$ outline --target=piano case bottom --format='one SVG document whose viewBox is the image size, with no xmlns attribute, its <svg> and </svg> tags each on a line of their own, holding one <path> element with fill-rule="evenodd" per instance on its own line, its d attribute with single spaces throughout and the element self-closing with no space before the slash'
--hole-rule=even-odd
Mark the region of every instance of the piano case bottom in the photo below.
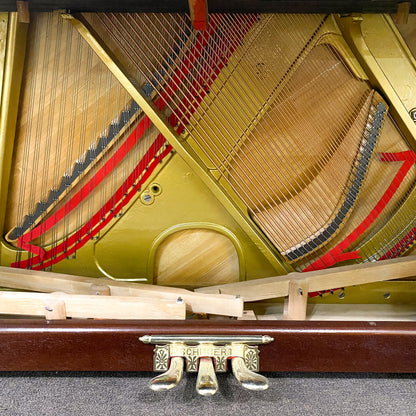
<svg viewBox="0 0 416 416">
<path fill-rule="evenodd" d="M 275 339 L 269 344 L 260 346 L 260 371 L 334 372 L 416 373 L 416 322 L 386 322 L 270 321 L 211 321 L 207 320 L 171 321 L 139 321 L 85 320 L 47 321 L 39 319 L 1 319 L 0 324 L 0 371 L 153 371 L 153 345 L 146 345 L 139 340 L 140 336 L 158 334 L 171 335 L 175 334 L 186 335 L 198 334 L 211 335 L 269 335 Z"/>
</svg>

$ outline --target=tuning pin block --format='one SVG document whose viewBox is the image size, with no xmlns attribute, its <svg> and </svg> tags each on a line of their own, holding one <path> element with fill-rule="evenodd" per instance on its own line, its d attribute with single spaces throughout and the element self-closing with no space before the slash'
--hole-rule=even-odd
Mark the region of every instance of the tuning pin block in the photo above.
<svg viewBox="0 0 416 416">
<path fill-rule="evenodd" d="M 154 371 L 163 371 L 164 373 L 152 379 L 150 383 L 150 388 L 156 391 L 166 391 L 178 385 L 182 377 L 184 364 L 188 372 L 198 372 L 196 391 L 203 396 L 214 395 L 218 390 L 218 384 L 216 372 L 227 372 L 227 362 L 231 361 L 231 365 L 234 376 L 243 387 L 250 390 L 261 391 L 269 387 L 267 379 L 254 371 L 259 371 L 259 354 L 258 345 L 272 342 L 273 338 L 267 336 L 200 336 L 196 335 L 186 336 L 172 335 L 168 336 L 160 335 L 146 335 L 139 339 L 146 344 L 155 344 L 153 365 Z"/>
</svg>

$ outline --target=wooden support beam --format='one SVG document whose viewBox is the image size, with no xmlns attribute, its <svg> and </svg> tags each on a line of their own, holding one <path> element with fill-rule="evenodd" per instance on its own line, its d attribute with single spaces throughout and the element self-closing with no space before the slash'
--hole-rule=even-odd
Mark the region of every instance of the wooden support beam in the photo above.
<svg viewBox="0 0 416 416">
<path fill-rule="evenodd" d="M 253 310 L 246 310 L 243 312 L 243 316 L 240 318 L 237 319 L 239 320 L 257 320 L 257 318 Z"/>
<path fill-rule="evenodd" d="M 45 305 L 45 318 L 48 320 L 58 320 L 62 319 L 65 320 L 67 316 L 66 307 L 65 301 L 61 299 L 57 299 L 51 296 L 46 300 Z"/>
<path fill-rule="evenodd" d="M 207 295 L 200 293 L 196 293 L 183 289 L 174 288 L 129 282 L 121 282 L 104 278 L 92 278 L 47 272 L 40 271 L 16 269 L 7 267 L 0 266 L 0 287 L 3 287 L 41 292 L 51 292 L 62 291 L 69 294 L 82 294 L 89 295 L 92 293 L 97 294 L 97 287 L 107 286 L 112 296 L 133 296 L 141 298 L 146 297 L 156 298 L 162 301 L 175 301 L 180 297 L 186 305 L 187 310 L 194 313 L 211 313 L 220 315 L 241 317 L 243 314 L 243 300 L 230 295 Z"/>
<path fill-rule="evenodd" d="M 92 295 L 105 296 L 109 296 L 111 295 L 111 291 L 108 285 L 100 285 L 92 284 L 90 287 L 90 294 Z"/>
<path fill-rule="evenodd" d="M 81 318 L 116 319 L 186 319 L 186 314 L 185 304 L 182 302 L 170 301 L 165 302 L 158 299 L 114 296 L 76 295 L 70 295 L 63 293 L 54 293 L 50 294 L 38 293 L 4 291 L 0 293 L 0 314 L 46 316 L 47 319 L 65 319 L 64 313 L 66 317 Z"/>
<path fill-rule="evenodd" d="M 287 313 L 284 317 L 284 319 L 293 320 L 306 320 L 307 303 L 309 288 L 309 282 L 307 278 L 303 280 L 293 280 L 289 282 Z"/>
<path fill-rule="evenodd" d="M 207 287 L 195 290 L 200 293 L 212 294 L 219 293 L 240 296 L 246 301 L 252 301 L 289 296 L 289 282 L 308 282 L 310 292 L 329 290 L 335 288 L 388 280 L 406 278 L 416 276 L 416 256 L 411 256 L 371 263 L 365 263 L 349 266 L 343 266 L 335 268 L 304 273 L 293 272 L 283 276 L 272 277 L 241 282 Z"/>
</svg>

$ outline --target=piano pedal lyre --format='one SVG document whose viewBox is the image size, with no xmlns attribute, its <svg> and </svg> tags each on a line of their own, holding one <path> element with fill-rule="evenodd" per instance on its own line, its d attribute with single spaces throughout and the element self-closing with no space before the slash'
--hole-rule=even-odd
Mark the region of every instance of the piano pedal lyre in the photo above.
<svg viewBox="0 0 416 416">
<path fill-rule="evenodd" d="M 162 374 L 153 378 L 150 382 L 150 389 L 157 391 L 165 391 L 177 386 L 183 376 L 183 367 L 186 362 L 186 372 L 198 372 L 196 387 L 197 392 L 204 396 L 214 395 L 218 389 L 218 384 L 216 372 L 227 372 L 227 361 L 231 359 L 231 367 L 234 375 L 239 383 L 246 389 L 257 391 L 265 390 L 269 387 L 268 380 L 259 374 L 259 352 L 258 345 L 269 343 L 273 341 L 272 337 L 266 335 L 260 336 L 188 335 L 145 335 L 139 339 L 146 344 L 154 344 L 153 370 Z"/>
</svg>

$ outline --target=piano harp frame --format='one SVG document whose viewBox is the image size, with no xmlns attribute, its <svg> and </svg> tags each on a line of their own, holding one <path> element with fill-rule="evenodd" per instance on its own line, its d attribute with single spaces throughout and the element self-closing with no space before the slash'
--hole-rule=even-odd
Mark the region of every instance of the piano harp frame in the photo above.
<svg viewBox="0 0 416 416">
<path fill-rule="evenodd" d="M 265 335 L 274 336 L 275 342 L 261 347 L 260 371 L 309 371 L 332 372 L 338 371 L 377 372 L 416 372 L 416 322 L 357 322 L 281 321 L 232 321 L 210 320 L 177 322 L 167 321 L 127 321 L 105 320 L 96 321 L 86 320 L 52 321 L 20 319 L 0 319 L 0 337 L 1 343 L 0 370 L 5 371 L 151 371 L 153 347 L 140 342 L 139 337 L 145 334 Z M 10 35 L 14 48 L 7 50 L 6 65 L 2 93 L 9 104 L 9 112 L 2 104 L 1 111 L 0 150 L 0 166 L 1 172 L 0 195 L 6 195 L 10 167 L 12 143 L 5 138 L 13 136 L 20 85 L 19 79 L 22 73 L 27 25 L 18 21 L 17 13 L 10 13 L 9 17 L 13 30 Z M 158 123 L 167 138 L 178 140 L 166 123 Z M 401 127 L 409 132 L 408 137 L 416 137 L 414 124 L 406 122 Z M 358 9 L 341 12 L 362 11 L 374 6 L 374 2 L 359 2 Z M 342 8 L 342 2 L 320 2 L 323 8 Z M 4 198 L 0 206 L 0 230 L 2 234 L 5 207 Z M 382 9 L 370 11 L 392 12 L 392 5 L 384 1 Z M 148 103 L 142 102 L 148 112 L 154 113 L 154 108 Z M 373 69 L 367 60 L 369 73 Z M 63 2 L 62 7 L 68 7 L 68 2 Z M 161 1 L 159 7 L 168 7 Z M 291 2 L 284 2 L 289 9 Z M 285 9 L 273 11 L 291 11 Z"/>
</svg>

